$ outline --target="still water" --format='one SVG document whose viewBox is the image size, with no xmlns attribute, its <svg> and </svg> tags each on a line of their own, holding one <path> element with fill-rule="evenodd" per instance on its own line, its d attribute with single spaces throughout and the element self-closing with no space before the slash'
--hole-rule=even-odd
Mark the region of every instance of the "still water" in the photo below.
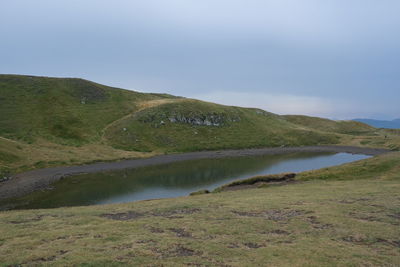
<svg viewBox="0 0 400 267">
<path fill-rule="evenodd" d="M 370 156 L 344 153 L 291 153 L 293 154 L 242 157 L 230 158 L 193 160 L 162 165 L 144 167 L 117 171 L 79 175 L 70 177 L 53 184 L 53 190 L 47 190 L 43 192 L 36 192 L 25 197 L 12 201 L 16 208 L 48 208 L 66 206 L 93 205 L 115 203 L 121 203 L 149 199 L 174 197 L 187 195 L 192 192 L 202 189 L 212 189 L 235 180 L 260 175 L 287 172 L 297 172 L 327 167 L 367 158 Z"/>
</svg>

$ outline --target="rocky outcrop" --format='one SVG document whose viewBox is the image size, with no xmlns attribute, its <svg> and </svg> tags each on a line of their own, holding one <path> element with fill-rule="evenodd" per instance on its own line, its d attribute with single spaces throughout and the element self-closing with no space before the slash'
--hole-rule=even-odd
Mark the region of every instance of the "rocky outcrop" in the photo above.
<svg viewBox="0 0 400 267">
<path fill-rule="evenodd" d="M 230 116 L 226 114 L 211 113 L 207 114 L 187 114 L 189 115 L 176 113 L 174 114 L 165 114 L 149 115 L 149 114 L 138 119 L 142 122 L 149 123 L 153 123 L 155 122 L 163 126 L 166 122 L 173 123 L 178 123 L 187 124 L 195 126 L 212 126 L 216 127 L 223 126 L 229 123 L 235 122 L 239 122 L 241 120 L 238 115 L 234 116 Z"/>
<path fill-rule="evenodd" d="M 216 126 L 222 126 L 226 123 L 229 122 L 235 122 L 240 121 L 240 117 L 232 118 L 223 114 L 207 114 L 205 115 L 197 115 L 191 116 L 179 115 L 169 116 L 168 118 L 169 122 L 174 123 L 184 123 L 192 125 Z"/>
</svg>

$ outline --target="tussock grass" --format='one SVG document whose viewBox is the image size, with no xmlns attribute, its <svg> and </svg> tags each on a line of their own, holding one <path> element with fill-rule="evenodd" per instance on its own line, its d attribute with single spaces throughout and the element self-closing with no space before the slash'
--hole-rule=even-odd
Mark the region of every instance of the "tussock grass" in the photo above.
<svg viewBox="0 0 400 267">
<path fill-rule="evenodd" d="M 396 152 L 358 162 L 311 172 L 302 173 L 298 176 L 305 178 L 303 182 L 283 186 L 224 192 L 217 194 L 207 194 L 173 199 L 153 200 L 124 204 L 39 210 L 11 211 L 0 213 L 0 261 L 4 266 L 17 264 L 28 265 L 77 265 L 100 266 L 127 265 L 162 265 L 167 266 L 194 265 L 266 266 L 359 266 L 363 265 L 382 266 L 394 266 L 400 261 L 399 244 L 400 231 L 398 225 L 399 220 L 400 154 Z M 341 181 L 334 176 L 329 179 L 323 176 L 328 172 L 335 173 L 341 176 Z M 381 165 L 379 175 L 374 171 Z"/>
</svg>

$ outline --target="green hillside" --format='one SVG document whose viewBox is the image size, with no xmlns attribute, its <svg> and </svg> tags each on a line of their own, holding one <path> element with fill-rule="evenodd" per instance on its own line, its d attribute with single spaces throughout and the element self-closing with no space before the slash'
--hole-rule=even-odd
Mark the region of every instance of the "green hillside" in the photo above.
<svg viewBox="0 0 400 267">
<path fill-rule="evenodd" d="M 302 116 L 281 116 L 258 109 L 226 106 L 168 95 L 140 93 L 106 86 L 82 79 L 68 78 L 54 78 L 16 75 L 0 75 L 0 171 L 18 171 L 49 166 L 78 164 L 102 160 L 115 160 L 125 158 L 145 157 L 163 153 L 223 149 L 330 144 L 344 144 L 358 142 L 353 140 L 355 135 L 363 135 L 372 137 L 378 133 L 375 128 L 356 122 L 338 121 Z M 367 140 L 365 144 L 375 145 L 375 140 Z"/>
<path fill-rule="evenodd" d="M 106 136 L 110 144 L 121 149 L 148 151 L 160 149 L 167 151 L 189 151 L 257 147 L 292 146 L 322 144 L 333 144 L 338 142 L 338 137 L 329 133 L 321 133 L 308 129 L 302 129 L 279 116 L 262 110 L 218 105 L 195 100 L 185 100 L 164 104 L 143 110 L 120 121 L 106 132 Z"/>
<path fill-rule="evenodd" d="M 360 122 L 354 121 L 348 120 L 350 121 L 335 121 L 327 119 L 322 118 L 305 116 L 299 115 L 285 115 L 284 117 L 289 121 L 295 124 L 301 125 L 308 128 L 330 132 L 345 134 L 355 135 L 366 134 L 370 134 L 376 130 L 375 128 L 366 124 Z"/>
<path fill-rule="evenodd" d="M 137 109 L 137 102 L 172 97 L 160 95 L 139 93 L 105 86 L 81 79 L 36 77 L 30 76 L 0 75 L 0 90 L 1 94 L 0 101 L 0 136 L 16 140 L 22 140 L 26 142 L 34 142 L 38 137 L 47 139 L 55 142 L 76 145 L 99 140 L 101 130 L 109 123 Z"/>
<path fill-rule="evenodd" d="M 159 199 L 121 204 L 36 210 L 0 211 L 0 266 L 63 266 L 67 265 L 88 266 L 117 266 L 121 265 L 160 266 L 395 266 L 399 261 L 399 193 L 400 152 L 392 152 L 352 163 L 297 174 L 293 183 L 263 184 L 257 188 L 168 199 Z M 303 116 L 281 116 L 257 109 L 233 107 L 166 95 L 140 93 L 101 85 L 86 80 L 8 75 L 0 75 L 0 180 L 10 172 L 60 165 L 76 165 L 90 162 L 154 156 L 158 154 L 201 150 L 329 144 L 376 147 L 400 150 L 400 131 L 377 129 L 358 122 L 339 121 Z"/>
</svg>

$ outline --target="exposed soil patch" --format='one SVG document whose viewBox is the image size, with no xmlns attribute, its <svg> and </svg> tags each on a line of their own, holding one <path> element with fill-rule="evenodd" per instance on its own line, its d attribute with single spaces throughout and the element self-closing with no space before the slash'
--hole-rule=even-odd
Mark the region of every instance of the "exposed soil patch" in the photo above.
<svg viewBox="0 0 400 267">
<path fill-rule="evenodd" d="M 195 267 L 208 266 L 203 264 L 198 263 L 194 263 L 190 262 L 185 264 L 187 266 L 197 266 Z"/>
<path fill-rule="evenodd" d="M 118 213 L 112 214 L 111 213 L 99 215 L 102 217 L 114 220 L 124 221 L 137 219 L 144 216 L 144 214 L 133 211 L 129 211 L 129 212 Z"/>
<path fill-rule="evenodd" d="M 9 221 L 9 223 L 14 224 L 22 224 L 27 223 L 40 221 L 41 220 L 45 217 L 50 216 L 48 217 L 52 217 L 54 218 L 59 216 L 53 215 L 49 215 L 45 214 L 43 215 L 37 215 L 34 217 L 18 221 Z"/>
<path fill-rule="evenodd" d="M 387 215 L 387 216 L 395 219 L 400 220 L 400 213 L 395 213 L 391 214 Z"/>
<path fill-rule="evenodd" d="M 291 244 L 294 242 L 291 240 L 281 240 L 274 243 L 278 244 Z"/>
<path fill-rule="evenodd" d="M 284 230 L 278 229 L 270 231 L 266 232 L 263 232 L 263 234 L 269 234 L 284 235 L 290 235 L 290 233 Z"/>
<path fill-rule="evenodd" d="M 331 228 L 334 226 L 331 224 L 325 224 L 320 222 L 316 216 L 308 216 L 307 219 L 309 221 L 313 228 L 318 229 L 324 229 Z"/>
<path fill-rule="evenodd" d="M 381 238 L 377 238 L 374 240 L 369 240 L 361 237 L 349 236 L 347 237 L 345 237 L 341 240 L 348 242 L 349 242 L 361 245 L 380 244 L 382 244 L 398 248 L 400 247 L 400 240 L 389 240 Z"/>
<path fill-rule="evenodd" d="M 240 246 L 239 245 L 235 243 L 232 243 L 227 246 L 229 248 L 239 248 Z"/>
<path fill-rule="evenodd" d="M 312 211 L 296 210 L 291 210 L 285 209 L 283 210 L 271 210 L 256 212 L 252 212 L 232 211 L 232 212 L 240 216 L 253 217 L 259 217 L 264 218 L 268 220 L 279 221 L 285 221 L 290 219 L 294 217 L 301 216 L 307 214 L 312 213 Z"/>
<path fill-rule="evenodd" d="M 186 231 L 184 230 L 186 229 L 180 228 L 170 228 L 169 230 L 175 233 L 177 237 L 179 237 L 192 238 L 192 234 Z"/>
<path fill-rule="evenodd" d="M 379 237 L 376 241 L 376 243 L 380 243 L 391 246 L 395 247 L 400 248 L 400 240 L 388 240 L 380 238 Z"/>
<path fill-rule="evenodd" d="M 140 244 L 144 244 L 153 243 L 157 243 L 155 240 L 151 239 L 147 239 L 145 240 L 139 240 L 135 243 Z"/>
<path fill-rule="evenodd" d="M 65 250 L 62 250 L 58 251 L 59 256 L 60 255 L 63 255 L 69 252 L 70 251 Z"/>
<path fill-rule="evenodd" d="M 163 233 L 166 232 L 162 229 L 154 227 L 149 227 L 149 231 L 152 233 Z"/>
<path fill-rule="evenodd" d="M 192 256 L 196 254 L 194 250 L 184 247 L 180 245 L 178 245 L 173 252 L 175 253 L 175 256 Z"/>
<path fill-rule="evenodd" d="M 111 247 L 116 250 L 120 250 L 129 249 L 133 247 L 133 244 L 129 244 L 131 243 L 127 244 L 122 244 L 115 246 Z"/>
<path fill-rule="evenodd" d="M 354 212 L 350 212 L 349 215 L 351 217 L 360 220 L 374 222 L 380 222 L 384 221 L 382 219 L 371 215 L 363 214 L 359 214 Z"/>
<path fill-rule="evenodd" d="M 258 243 L 247 242 L 249 243 L 244 243 L 245 246 L 252 249 L 256 249 L 258 248 L 265 247 L 265 245 L 257 244 Z"/>
<path fill-rule="evenodd" d="M 155 211 L 147 213 L 142 213 L 134 211 L 123 212 L 119 213 L 111 213 L 101 214 L 100 217 L 102 217 L 115 220 L 124 221 L 138 219 L 142 217 L 149 216 L 158 216 L 168 218 L 170 219 L 175 218 L 182 218 L 184 217 L 179 215 L 181 215 L 192 214 L 201 211 L 200 209 L 196 208 L 188 208 L 186 209 L 178 209 L 165 211 L 157 212 Z"/>
<path fill-rule="evenodd" d="M 126 255 L 118 256 L 114 259 L 117 261 L 122 263 L 126 263 L 127 260 L 131 260 L 130 259 L 135 257 L 135 254 L 132 252 L 127 253 Z"/>
<path fill-rule="evenodd" d="M 173 257 L 181 257 L 194 256 L 194 255 L 198 256 L 204 254 L 200 251 L 196 251 L 192 249 L 182 246 L 184 245 L 178 244 L 173 247 L 173 248 L 166 250 L 162 250 L 158 248 L 152 248 L 152 251 L 156 253 L 161 255 L 162 258 Z"/>
<path fill-rule="evenodd" d="M 151 215 L 154 216 L 159 216 L 169 218 L 183 218 L 183 216 L 178 216 L 180 215 L 184 215 L 196 213 L 201 211 L 201 209 L 195 208 L 186 208 L 182 209 L 178 209 L 166 211 L 158 212 L 152 212 Z"/>
<path fill-rule="evenodd" d="M 57 258 L 56 257 L 55 255 L 47 257 L 41 257 L 33 260 L 30 262 L 46 262 L 53 261 Z"/>
<path fill-rule="evenodd" d="M 58 256 L 61 256 L 69 252 L 70 251 L 65 250 L 61 250 L 57 252 L 57 255 L 54 255 L 46 257 L 41 257 L 31 260 L 30 262 L 24 263 L 22 264 L 28 264 L 30 266 L 32 264 L 36 265 L 37 264 L 40 262 L 42 262 L 44 264 L 46 262 L 51 262 L 57 259 Z M 17 266 L 23 266 L 21 265 L 14 265 Z"/>
</svg>

